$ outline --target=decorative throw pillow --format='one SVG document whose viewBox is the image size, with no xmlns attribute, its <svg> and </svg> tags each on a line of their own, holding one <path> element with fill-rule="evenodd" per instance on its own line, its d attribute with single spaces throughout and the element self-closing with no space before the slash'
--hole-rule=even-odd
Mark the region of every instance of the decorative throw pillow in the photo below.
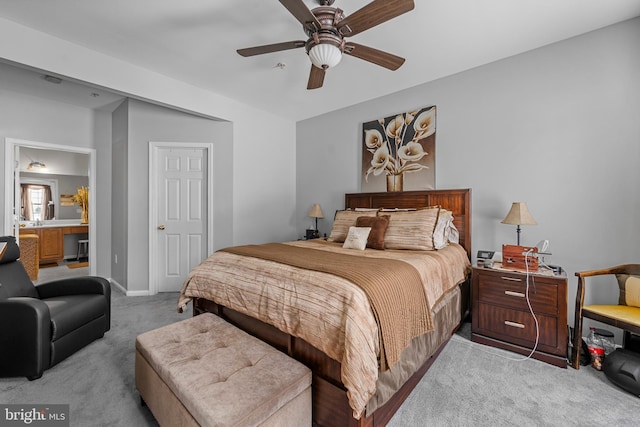
<svg viewBox="0 0 640 427">
<path fill-rule="evenodd" d="M 619 304 L 637 307 L 640 307 L 640 276 L 636 276 L 627 274 L 617 274 L 616 276 L 620 290 L 619 297 Z"/>
<path fill-rule="evenodd" d="M 353 249 L 364 250 L 367 244 L 367 240 L 369 235 L 371 231 L 371 227 L 359 227 L 351 226 L 349 230 L 348 234 L 344 241 L 343 248 L 349 249 Z"/>
<path fill-rule="evenodd" d="M 435 206 L 413 211 L 383 212 L 391 218 L 385 236 L 385 249 L 430 250 L 434 250 L 433 235 L 438 217 L 439 207 Z"/>
<path fill-rule="evenodd" d="M 344 242 L 351 226 L 356 226 L 357 217 L 368 216 L 375 217 L 378 210 L 364 211 L 346 210 L 336 211 L 331 232 L 327 240 L 340 243 Z"/>
<path fill-rule="evenodd" d="M 371 227 L 371 231 L 369 234 L 367 242 L 367 247 L 374 249 L 383 250 L 385 249 L 384 237 L 389 223 L 389 215 L 379 215 L 381 216 L 374 217 L 362 216 L 357 218 L 356 227 Z"/>
</svg>

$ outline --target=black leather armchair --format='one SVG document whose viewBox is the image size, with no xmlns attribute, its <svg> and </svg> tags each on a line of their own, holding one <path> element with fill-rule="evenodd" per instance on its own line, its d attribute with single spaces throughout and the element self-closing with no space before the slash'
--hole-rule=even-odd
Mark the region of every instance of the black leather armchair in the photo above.
<svg viewBox="0 0 640 427">
<path fill-rule="evenodd" d="M 7 242 L 6 250 L 0 261 L 0 377 L 26 376 L 30 380 L 40 378 L 45 370 L 53 366 L 88 344 L 101 337 L 110 329 L 111 293 L 110 283 L 104 278 L 90 276 L 62 279 L 34 286 L 19 258 L 20 250 L 13 236 L 0 237 L 0 242 Z"/>
</svg>

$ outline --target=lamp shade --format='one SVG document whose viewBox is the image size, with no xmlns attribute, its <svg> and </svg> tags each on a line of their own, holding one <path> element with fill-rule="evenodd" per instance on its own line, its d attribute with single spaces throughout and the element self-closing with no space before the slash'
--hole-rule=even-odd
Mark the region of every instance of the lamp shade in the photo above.
<svg viewBox="0 0 640 427">
<path fill-rule="evenodd" d="M 500 222 L 504 224 L 517 225 L 537 225 L 537 222 L 533 218 L 530 213 L 527 206 L 525 202 L 513 202 L 510 210 L 505 218 Z"/>
<path fill-rule="evenodd" d="M 337 46 L 327 43 L 322 43 L 314 45 L 309 51 L 308 54 L 311 61 L 317 68 L 326 69 L 336 66 L 340 61 L 342 57 L 342 52 Z"/>
<path fill-rule="evenodd" d="M 316 203 L 317 204 L 314 204 L 308 214 L 309 217 L 316 218 L 324 218 L 323 212 L 322 211 L 320 205 Z"/>
</svg>

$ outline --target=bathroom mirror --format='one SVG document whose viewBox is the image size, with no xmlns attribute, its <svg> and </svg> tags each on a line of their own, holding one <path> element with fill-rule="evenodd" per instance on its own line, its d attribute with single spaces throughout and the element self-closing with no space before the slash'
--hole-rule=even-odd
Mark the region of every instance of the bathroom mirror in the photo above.
<svg viewBox="0 0 640 427">
<path fill-rule="evenodd" d="M 39 221 L 77 219 L 81 219 L 81 210 L 79 206 L 72 202 L 72 198 L 80 187 L 87 187 L 89 183 L 88 173 L 89 167 L 89 154 L 23 147 L 20 151 L 20 220 L 27 221 Z"/>
</svg>

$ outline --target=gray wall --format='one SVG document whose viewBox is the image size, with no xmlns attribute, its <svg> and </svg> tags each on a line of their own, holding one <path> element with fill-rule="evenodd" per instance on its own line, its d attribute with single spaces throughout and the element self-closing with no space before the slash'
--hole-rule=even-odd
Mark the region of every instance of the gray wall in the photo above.
<svg viewBox="0 0 640 427">
<path fill-rule="evenodd" d="M 112 264 L 114 278 L 130 292 L 146 291 L 149 287 L 149 205 L 149 142 L 196 143 L 214 143 L 214 149 L 214 237 L 215 249 L 231 245 L 233 240 L 233 170 L 232 127 L 230 123 L 202 118 L 169 109 L 130 99 L 115 112 L 113 122 L 113 176 L 113 223 L 122 227 L 113 238 L 114 257 L 118 255 L 118 264 Z"/>
<path fill-rule="evenodd" d="M 111 278 L 126 289 L 127 285 L 127 235 L 128 225 L 127 218 L 128 168 L 127 148 L 128 142 L 129 110 L 129 103 L 126 99 L 112 114 L 112 164 L 111 197 L 111 246 L 112 251 L 109 255 L 111 270 Z"/>
<path fill-rule="evenodd" d="M 110 156 L 105 156 L 101 146 L 105 140 L 110 141 L 110 129 L 111 115 L 105 112 L 92 110 L 46 99 L 26 95 L 9 90 L 0 83 L 0 139 L 2 146 L 0 153 L 0 174 L 3 184 L 0 188 L 0 224 L 4 224 L 5 215 L 9 214 L 11 207 L 5 205 L 5 192 L 8 187 L 4 181 L 5 171 L 5 138 L 12 138 L 38 142 L 84 148 L 96 148 L 97 176 L 104 178 L 97 181 L 96 194 L 98 198 L 98 207 L 96 211 L 97 247 L 96 274 L 107 277 L 111 276 L 108 262 L 110 250 L 110 212 L 99 208 L 109 201 L 106 197 L 110 194 Z"/>
<path fill-rule="evenodd" d="M 309 223 L 305 216 L 312 203 L 321 203 L 326 217 L 344 206 L 343 193 L 360 191 L 361 126 L 363 122 L 424 106 L 437 105 L 436 188 L 472 188 L 473 253 L 479 249 L 500 250 L 503 243 L 515 244 L 515 227 L 500 224 L 513 201 L 526 201 L 539 226 L 523 226 L 522 243 L 531 245 L 542 239 L 549 239 L 552 256 L 546 261 L 564 266 L 569 276 L 569 314 L 572 325 L 576 286 L 575 271 L 640 261 L 640 222 L 637 218 L 640 207 L 640 169 L 638 165 L 640 152 L 640 18 L 616 25 L 352 107 L 300 122 L 297 126 L 297 195 L 298 229 L 301 234 Z M 616 286 L 612 283 L 593 295 L 594 300 L 614 302 Z M 319 224 L 322 233 L 330 231 L 331 219 L 324 219 Z"/>
</svg>

